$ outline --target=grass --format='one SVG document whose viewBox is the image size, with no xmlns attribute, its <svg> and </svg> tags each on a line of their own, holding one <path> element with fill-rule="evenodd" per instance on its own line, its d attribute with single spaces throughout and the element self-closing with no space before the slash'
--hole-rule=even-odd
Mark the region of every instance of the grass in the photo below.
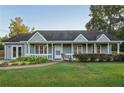
<svg viewBox="0 0 124 93">
<path fill-rule="evenodd" d="M 113 51 L 112 54 L 115 54 L 113 55 L 117 54 L 117 51 Z M 118 53 L 124 55 L 124 52 L 123 52 Z"/>
<path fill-rule="evenodd" d="M 21 86 L 32 86 L 37 87 L 35 86 L 52 87 L 65 87 L 70 86 L 68 87 L 76 86 L 74 87 L 87 86 L 92 86 L 96 87 L 105 86 L 105 87 L 114 86 L 118 87 L 120 86 L 124 86 L 124 63 L 119 63 L 121 62 L 115 63 L 110 62 L 106 63 L 61 63 L 48 66 L 44 67 L 34 68 L 20 69 L 14 70 L 0 70 L 0 86 L 16 86 L 14 87 Z"/>
</svg>

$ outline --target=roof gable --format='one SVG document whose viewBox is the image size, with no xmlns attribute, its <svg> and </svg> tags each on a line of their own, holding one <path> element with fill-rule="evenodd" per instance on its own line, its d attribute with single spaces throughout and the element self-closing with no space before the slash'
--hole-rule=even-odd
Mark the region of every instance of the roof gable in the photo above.
<svg viewBox="0 0 124 93">
<path fill-rule="evenodd" d="M 97 41 L 103 42 L 110 41 L 110 39 L 104 34 L 100 35 L 102 36 L 98 36 Z"/>
<path fill-rule="evenodd" d="M 29 42 L 41 42 L 48 41 L 42 36 L 44 35 L 42 35 L 38 32 L 37 32 L 31 37 L 30 38 L 28 41 Z"/>
<path fill-rule="evenodd" d="M 79 34 L 74 40 L 74 41 L 79 42 L 84 42 L 89 41 L 81 34 Z"/>
</svg>

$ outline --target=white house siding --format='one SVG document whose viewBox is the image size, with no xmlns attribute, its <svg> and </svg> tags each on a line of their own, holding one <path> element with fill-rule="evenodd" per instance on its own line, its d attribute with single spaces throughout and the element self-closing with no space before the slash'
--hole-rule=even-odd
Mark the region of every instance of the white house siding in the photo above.
<svg viewBox="0 0 124 93">
<path fill-rule="evenodd" d="M 75 39 L 74 41 L 79 42 L 83 42 L 88 41 L 82 34 L 79 34 Z"/>
<path fill-rule="evenodd" d="M 5 54 L 5 59 L 11 59 L 11 53 L 12 55 L 11 50 L 11 45 L 5 45 L 5 49 L 6 47 L 5 52 L 6 56 Z"/>
<path fill-rule="evenodd" d="M 44 36 L 42 36 L 37 33 L 35 33 L 29 40 L 29 42 L 44 42 L 45 41 L 43 37 Z"/>
<path fill-rule="evenodd" d="M 20 56 L 24 56 L 25 52 L 24 51 L 24 44 L 7 44 L 5 46 L 6 49 L 4 50 L 5 52 L 5 59 L 12 59 L 13 56 L 12 52 L 13 54 L 12 50 L 13 52 L 13 46 L 16 47 L 20 46 L 21 45 L 21 53 L 22 55 Z"/>
<path fill-rule="evenodd" d="M 103 35 L 100 36 L 97 40 L 97 41 L 104 42 L 110 41 L 107 36 L 103 34 Z"/>
</svg>

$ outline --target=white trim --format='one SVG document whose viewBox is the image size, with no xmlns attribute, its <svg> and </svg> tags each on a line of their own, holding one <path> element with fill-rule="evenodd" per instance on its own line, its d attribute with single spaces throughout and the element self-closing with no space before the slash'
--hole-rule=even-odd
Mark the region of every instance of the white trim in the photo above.
<svg viewBox="0 0 124 93">
<path fill-rule="evenodd" d="M 104 34 L 103 34 L 95 41 L 99 41 L 102 37 L 105 37 L 108 41 L 112 41 Z M 102 40 L 101 42 L 103 42 Z"/>
<path fill-rule="evenodd" d="M 37 32 L 27 41 L 29 42 L 34 36 L 38 34 L 44 41 L 48 41 L 44 38 L 43 34 L 42 36 L 39 32 Z"/>
<path fill-rule="evenodd" d="M 4 59 L 6 59 L 6 45 L 4 45 Z"/>
<path fill-rule="evenodd" d="M 101 51 L 102 47 L 100 43 L 100 45 L 100 53 L 101 55 Z"/>
<path fill-rule="evenodd" d="M 88 52 L 88 43 L 86 43 L 86 55 Z"/>
<path fill-rule="evenodd" d="M 71 47 L 71 53 L 74 54 L 74 50 L 72 49 L 74 49 L 73 44 L 72 42 Z"/>
<path fill-rule="evenodd" d="M 80 34 L 73 40 L 79 42 L 76 40 L 80 37 L 82 37 L 85 41 L 89 41 L 81 34 Z"/>
<path fill-rule="evenodd" d="M 22 54 L 22 45 L 11 45 L 11 59 L 15 59 L 18 58 L 18 48 L 21 47 L 21 54 Z M 17 48 L 16 49 L 16 57 L 13 57 L 13 47 Z M 22 55 L 21 55 L 21 56 L 22 56 Z"/>
<path fill-rule="evenodd" d="M 53 54 L 54 50 L 53 52 L 54 47 L 53 46 L 53 42 L 52 44 L 52 61 L 54 58 L 54 52 Z"/>
<path fill-rule="evenodd" d="M 121 53 L 120 52 L 120 43 L 117 43 L 117 54 Z"/>
<path fill-rule="evenodd" d="M 110 46 L 108 42 L 108 48 L 107 46 L 108 50 L 108 55 L 110 52 Z"/>
<path fill-rule="evenodd" d="M 77 47 L 77 55 L 78 53 L 78 45 L 76 45 Z"/>
<path fill-rule="evenodd" d="M 97 52 L 97 46 L 95 42 L 94 44 L 94 54 L 98 53 Z"/>
<path fill-rule="evenodd" d="M 47 55 L 49 51 L 48 48 L 49 50 L 49 48 L 47 43 Z M 47 57 L 48 59 L 48 54 Z"/>
<path fill-rule="evenodd" d="M 13 59 L 13 46 L 12 45 L 10 46 L 11 52 L 11 58 L 9 59 Z"/>
<path fill-rule="evenodd" d="M 24 56 L 26 56 L 27 51 L 27 47 L 25 46 L 27 46 L 25 42 L 24 46 L 24 50 L 23 48 L 24 52 Z"/>
<path fill-rule="evenodd" d="M 101 41 L 87 41 L 87 42 L 76 42 L 76 41 L 44 41 L 44 42 L 42 42 L 43 43 L 45 44 L 45 43 L 57 43 L 58 44 L 58 43 L 82 43 L 82 44 L 85 44 L 85 43 L 107 43 L 110 42 L 110 43 L 121 43 L 124 42 L 124 41 L 121 41 L 121 40 L 120 41 L 102 41 L 102 42 Z M 24 44 L 25 42 L 22 42 L 20 41 L 20 42 L 5 42 L 5 44 Z M 35 44 L 35 43 L 41 43 L 41 42 L 30 42 Z M 27 41 L 26 41 L 27 42 Z"/>
</svg>

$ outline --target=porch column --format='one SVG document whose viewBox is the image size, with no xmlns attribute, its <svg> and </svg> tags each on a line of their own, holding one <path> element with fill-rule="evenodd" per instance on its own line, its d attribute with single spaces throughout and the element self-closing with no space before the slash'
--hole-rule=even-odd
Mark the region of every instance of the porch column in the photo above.
<svg viewBox="0 0 124 93">
<path fill-rule="evenodd" d="M 28 42 L 28 56 L 30 53 L 30 44 Z"/>
<path fill-rule="evenodd" d="M 88 52 L 88 43 L 86 43 L 86 55 Z"/>
<path fill-rule="evenodd" d="M 112 54 L 112 44 L 110 44 L 110 54 Z"/>
<path fill-rule="evenodd" d="M 71 51 L 72 57 L 71 55 L 73 61 L 74 50 L 73 46 L 73 42 L 71 45 Z"/>
<path fill-rule="evenodd" d="M 63 52 L 63 42 L 61 45 L 61 55 Z"/>
<path fill-rule="evenodd" d="M 26 42 L 24 45 L 24 56 L 26 56 L 27 52 L 26 46 Z"/>
<path fill-rule="evenodd" d="M 47 45 L 47 59 L 48 57 L 48 43 Z"/>
<path fill-rule="evenodd" d="M 53 51 L 53 42 L 52 44 L 52 61 L 53 59 L 54 54 Z"/>
<path fill-rule="evenodd" d="M 94 44 L 94 53 L 97 53 L 96 48 L 97 46 L 95 42 Z"/>
<path fill-rule="evenodd" d="M 110 54 L 110 45 L 109 42 L 107 48 L 108 46 L 107 50 L 108 48 L 108 54 Z"/>
<path fill-rule="evenodd" d="M 120 52 L 120 43 L 117 43 L 117 54 L 121 53 Z"/>
<path fill-rule="evenodd" d="M 6 59 L 6 45 L 4 45 L 4 59 Z"/>
<path fill-rule="evenodd" d="M 61 54 L 63 54 L 63 43 L 61 43 Z M 61 60 L 63 60 L 62 57 L 61 55 Z"/>
<path fill-rule="evenodd" d="M 74 53 L 73 46 L 73 42 L 71 45 L 71 50 L 73 56 Z"/>
<path fill-rule="evenodd" d="M 102 46 L 100 43 L 100 53 L 101 55 L 101 50 Z"/>
</svg>

